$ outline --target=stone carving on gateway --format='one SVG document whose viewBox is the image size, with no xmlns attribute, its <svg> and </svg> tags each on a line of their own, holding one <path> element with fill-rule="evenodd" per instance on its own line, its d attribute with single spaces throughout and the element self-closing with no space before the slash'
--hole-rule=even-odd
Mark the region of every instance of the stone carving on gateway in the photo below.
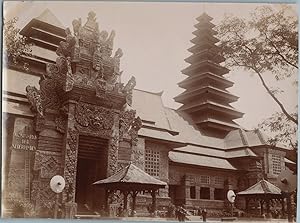
<svg viewBox="0 0 300 223">
<path fill-rule="evenodd" d="M 49 160 L 54 166 L 51 175 L 62 174 L 66 180 L 66 185 L 61 200 L 65 207 L 65 218 L 73 217 L 76 212 L 75 192 L 76 188 L 76 173 L 80 140 L 80 134 L 104 139 L 108 141 L 107 156 L 107 176 L 111 175 L 118 170 L 119 164 L 118 155 L 119 141 L 129 141 L 129 152 L 137 144 L 138 132 L 142 125 L 141 119 L 136 116 L 136 111 L 126 107 L 132 105 L 132 91 L 136 84 L 135 77 L 131 78 L 125 86 L 120 81 L 120 59 L 123 54 L 122 49 L 117 49 L 114 55 L 112 55 L 115 32 L 100 31 L 94 12 L 89 12 L 86 24 L 82 26 L 81 19 L 74 19 L 73 24 L 73 35 L 70 29 L 66 29 L 66 40 L 60 42 L 56 52 L 58 56 L 55 64 L 51 63 L 46 64 L 46 71 L 39 81 L 40 89 L 32 86 L 26 86 L 27 96 L 35 116 L 35 129 L 39 135 L 45 135 L 42 131 L 55 131 L 61 135 L 58 140 L 63 142 L 62 151 L 48 151 L 44 144 L 38 143 L 37 150 L 34 161 L 34 165 L 37 171 L 43 167 L 41 162 Z M 50 196 L 43 196 L 48 193 L 38 193 L 38 191 L 49 191 L 49 186 L 43 184 L 50 176 L 45 176 L 41 170 L 34 177 L 35 186 L 32 190 L 35 195 L 32 199 L 36 202 L 36 207 L 42 206 L 41 200 L 51 208 L 54 198 Z M 48 148 L 53 148 L 53 138 L 46 139 Z"/>
<path fill-rule="evenodd" d="M 56 64 L 48 63 L 46 66 L 46 73 L 42 78 L 40 82 L 40 91 L 34 87 L 28 86 L 26 89 L 28 97 L 34 109 L 38 111 L 40 115 L 43 115 L 43 110 L 47 108 L 59 108 L 61 103 L 59 97 L 63 91 L 68 92 L 72 90 L 74 86 L 80 86 L 81 88 L 96 89 L 96 96 L 108 102 L 107 93 L 109 92 L 118 95 L 126 96 L 126 102 L 131 106 L 132 91 L 136 83 L 133 76 L 125 86 L 120 81 L 120 77 L 122 73 L 120 70 L 120 59 L 124 52 L 119 48 L 112 57 L 113 45 L 113 40 L 116 32 L 112 31 L 108 37 L 107 31 L 99 31 L 99 27 L 95 17 L 95 13 L 90 12 L 85 25 L 81 27 L 81 18 L 73 21 L 74 36 L 68 27 L 66 30 L 66 41 L 61 41 L 59 46 L 56 52 L 58 56 L 56 60 Z"/>
</svg>

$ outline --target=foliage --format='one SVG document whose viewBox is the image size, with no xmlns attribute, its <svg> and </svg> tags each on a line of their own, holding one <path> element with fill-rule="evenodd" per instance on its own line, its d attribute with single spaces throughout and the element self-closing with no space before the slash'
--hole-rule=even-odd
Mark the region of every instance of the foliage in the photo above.
<svg viewBox="0 0 300 223">
<path fill-rule="evenodd" d="M 277 80 L 291 77 L 296 79 L 298 68 L 298 43 L 297 16 L 288 15 L 291 10 L 290 6 L 282 6 L 277 12 L 269 6 L 258 7 L 251 15 L 251 19 L 249 20 L 231 16 L 226 16 L 218 27 L 218 31 L 221 41 L 220 45 L 223 55 L 226 59 L 226 65 L 229 67 L 240 67 L 253 72 L 259 77 L 262 84 L 274 101 L 280 106 L 281 110 L 288 119 L 297 124 L 297 118 L 287 112 L 283 104 L 277 97 L 275 93 L 267 84 L 264 79 L 263 74 L 270 72 L 274 75 Z"/>
<path fill-rule="evenodd" d="M 297 147 L 297 124 L 296 124 L 291 121 L 281 112 L 278 112 L 274 114 L 269 118 L 263 121 L 258 127 L 266 131 L 271 131 L 274 135 L 269 140 L 270 145 L 275 145 L 279 143 L 287 144 L 291 146 L 292 148 L 296 149 Z M 296 118 L 297 117 L 297 113 L 292 113 L 291 115 Z"/>
<path fill-rule="evenodd" d="M 296 113 L 289 113 L 286 109 L 284 105 L 276 95 L 283 92 L 279 89 L 274 89 L 265 82 L 264 77 L 271 74 L 279 81 L 288 78 L 297 84 L 298 60 L 298 23 L 297 16 L 293 14 L 293 9 L 289 6 L 281 4 L 279 10 L 276 10 L 270 6 L 266 6 L 258 7 L 251 15 L 250 19 L 245 19 L 227 15 L 217 28 L 221 41 L 220 45 L 222 53 L 226 60 L 226 66 L 234 68 L 239 67 L 252 72 L 257 75 L 266 91 L 279 106 L 282 111 L 273 115 L 259 125 L 260 128 L 274 132 L 274 137 L 269 141 L 275 145 L 277 142 L 288 143 L 295 149 L 297 142 L 296 136 L 298 121 Z"/>
<path fill-rule="evenodd" d="M 11 63 L 15 65 L 21 63 L 21 64 L 25 70 L 28 70 L 28 63 L 23 62 L 22 63 L 20 59 L 22 55 L 32 56 L 31 55 L 32 50 L 31 48 L 31 44 L 27 43 L 27 39 L 25 36 L 21 36 L 19 33 L 20 29 L 16 27 L 16 24 L 18 20 L 18 18 L 13 18 L 13 19 L 6 21 L 4 20 L 3 30 L 4 38 L 4 43 L 3 47 L 4 57 L 5 63 L 7 64 Z"/>
</svg>

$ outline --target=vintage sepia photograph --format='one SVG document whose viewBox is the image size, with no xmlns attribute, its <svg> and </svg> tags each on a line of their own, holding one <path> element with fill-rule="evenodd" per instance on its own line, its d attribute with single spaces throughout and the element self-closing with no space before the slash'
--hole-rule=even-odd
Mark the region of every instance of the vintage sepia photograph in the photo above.
<svg viewBox="0 0 300 223">
<path fill-rule="evenodd" d="M 298 15 L 296 3 L 251 3 L 115 1 L 3 1 L 2 100 L 2 133 L 1 218 L 14 218 L 134 221 L 248 222 L 296 222 L 297 213 L 298 83 Z"/>
</svg>

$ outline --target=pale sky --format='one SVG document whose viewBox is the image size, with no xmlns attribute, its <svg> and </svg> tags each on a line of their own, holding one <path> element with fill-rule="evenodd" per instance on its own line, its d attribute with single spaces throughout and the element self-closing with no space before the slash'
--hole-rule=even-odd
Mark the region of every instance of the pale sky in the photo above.
<svg viewBox="0 0 300 223">
<path fill-rule="evenodd" d="M 21 28 L 33 18 L 38 16 L 47 8 L 52 11 L 65 27 L 72 27 L 72 19 L 81 18 L 84 24 L 89 11 L 95 11 L 100 30 L 117 31 L 114 43 L 114 50 L 121 47 L 124 54 L 121 60 L 121 69 L 123 73 L 122 81 L 126 83 L 131 76 L 135 76 L 137 81 L 136 88 L 153 92 L 164 91 L 162 98 L 165 105 L 177 109 L 180 105 L 172 99 L 183 91 L 176 84 L 187 77 L 180 72 L 189 65 L 183 60 L 192 54 L 186 50 L 193 45 L 190 41 L 195 36 L 191 33 L 196 29 L 192 26 L 197 23 L 196 18 L 204 12 L 214 18 L 213 23 L 217 25 L 222 19 L 225 13 L 247 18 L 254 9 L 263 4 L 245 3 L 204 3 L 138 2 L 85 2 L 81 1 L 71 2 L 57 2 L 49 1 L 37 2 L 31 1 L 27 2 L 4 2 L 4 15 L 8 18 L 19 16 L 19 24 Z M 264 119 L 279 110 L 278 106 L 265 91 L 256 76 L 241 70 L 233 70 L 226 76 L 235 83 L 233 87 L 228 89 L 232 93 L 240 97 L 238 101 L 231 104 L 237 109 L 245 113 L 244 117 L 236 120 L 243 128 L 253 128 Z M 266 80 L 270 85 L 279 87 L 286 92 L 280 96 L 288 111 L 293 111 L 297 103 L 297 88 L 291 84 L 291 80 L 276 82 L 271 75 L 267 75 Z"/>
</svg>

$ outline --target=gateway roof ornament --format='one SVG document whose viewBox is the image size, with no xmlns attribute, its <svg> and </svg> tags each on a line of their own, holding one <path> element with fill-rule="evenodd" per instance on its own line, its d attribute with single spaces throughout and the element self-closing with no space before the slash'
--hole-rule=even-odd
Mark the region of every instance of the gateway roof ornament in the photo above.
<svg viewBox="0 0 300 223">
<path fill-rule="evenodd" d="M 61 106 L 61 95 L 65 92 L 71 92 L 74 86 L 85 90 L 89 89 L 95 92 L 95 96 L 111 104 L 111 96 L 116 94 L 118 98 L 123 98 L 124 103 L 131 105 L 132 91 L 135 85 L 135 80 L 133 77 L 125 86 L 121 81 L 120 62 L 123 52 L 119 47 L 113 55 L 113 43 L 115 35 L 114 29 L 109 33 L 104 30 L 99 30 L 99 26 L 96 20 L 96 14 L 93 12 L 89 12 L 86 23 L 83 26 L 81 19 L 74 19 L 72 23 L 73 27 L 73 33 L 68 27 L 65 31 L 66 33 L 66 40 L 60 42 L 56 52 L 58 56 L 55 64 L 51 63 L 46 65 L 46 72 L 43 76 L 40 82 L 40 91 L 28 91 L 28 96 L 32 98 L 30 101 L 34 108 L 38 108 L 38 112 L 43 116 L 43 112 L 46 108 L 57 109 Z"/>
</svg>

